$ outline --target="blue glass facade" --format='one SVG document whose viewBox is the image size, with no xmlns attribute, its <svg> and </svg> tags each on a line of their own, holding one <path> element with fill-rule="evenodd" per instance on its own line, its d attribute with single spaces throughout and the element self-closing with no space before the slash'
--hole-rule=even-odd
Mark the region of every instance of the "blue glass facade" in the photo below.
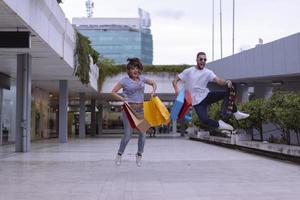
<svg viewBox="0 0 300 200">
<path fill-rule="evenodd" d="M 79 32 L 88 37 L 91 41 L 93 47 L 104 57 L 112 59 L 117 64 L 125 64 L 128 57 L 137 57 L 141 59 L 144 64 L 152 64 L 153 58 L 153 44 L 152 35 L 149 29 L 144 29 L 140 30 L 126 26 L 119 26 L 114 25 L 110 26 L 78 26 L 77 28 Z"/>
</svg>

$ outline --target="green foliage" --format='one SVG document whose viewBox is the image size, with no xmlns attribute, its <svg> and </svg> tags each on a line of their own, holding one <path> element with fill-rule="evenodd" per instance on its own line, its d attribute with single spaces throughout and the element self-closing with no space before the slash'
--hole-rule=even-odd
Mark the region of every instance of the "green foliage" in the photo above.
<svg viewBox="0 0 300 200">
<path fill-rule="evenodd" d="M 97 63 L 99 59 L 100 54 L 94 49 L 93 50 L 92 46 L 89 46 L 89 53 L 93 60 L 93 64 L 97 64 Z"/>
<path fill-rule="evenodd" d="M 267 117 L 270 121 L 272 123 L 279 126 L 283 133 L 283 137 L 287 144 L 290 144 L 290 130 L 296 131 L 297 135 L 300 131 L 300 96 L 294 93 L 295 92 L 285 91 L 275 91 L 272 96 L 268 102 L 268 110 Z"/>
<path fill-rule="evenodd" d="M 185 69 L 191 66 L 185 65 L 144 65 L 144 69 L 143 72 L 151 72 L 155 73 L 164 72 L 177 73 L 181 72 Z M 115 70 L 114 73 L 116 74 L 109 74 L 112 75 L 116 75 L 121 72 L 126 71 L 126 65 L 122 64 L 124 65 L 115 65 L 111 66 L 114 67 L 120 70 Z"/>
<path fill-rule="evenodd" d="M 250 117 L 246 119 L 238 121 L 236 120 L 232 117 L 228 119 L 224 120 L 228 123 L 231 124 L 236 128 L 247 129 L 254 128 L 258 130 L 262 133 L 262 124 L 266 122 L 267 120 L 264 116 L 264 112 L 266 111 L 265 106 L 265 100 L 261 99 L 256 99 L 243 104 L 239 104 L 240 110 L 241 110 L 247 113 L 251 113 Z M 209 108 L 208 112 L 208 116 L 212 119 L 217 120 L 221 119 L 220 110 L 223 102 L 221 100 L 220 102 L 212 104 Z M 200 119 L 195 118 L 193 122 L 198 126 L 199 123 L 202 127 L 205 127 L 199 120 Z M 207 127 L 206 127 L 207 130 L 211 129 Z"/>
<path fill-rule="evenodd" d="M 114 65 L 114 61 L 110 59 L 101 57 L 98 63 L 99 71 L 98 88 L 102 89 L 101 88 L 101 87 L 104 81 L 107 76 L 111 76 L 116 75 L 122 72 L 124 72 L 127 70 L 123 67 L 117 67 Z"/>
<path fill-rule="evenodd" d="M 239 105 L 239 109 L 243 111 L 243 112 L 250 113 L 250 116 L 247 118 L 243 120 L 241 120 L 238 124 L 239 128 L 249 129 L 250 128 L 254 128 L 260 131 L 262 124 L 267 122 L 266 115 L 267 110 L 266 107 L 266 100 L 262 99 L 254 99 L 246 103 L 244 103 Z"/>
<path fill-rule="evenodd" d="M 262 125 L 267 122 L 267 114 L 268 110 L 266 106 L 266 100 L 262 99 L 254 99 L 246 103 L 242 104 L 239 105 L 239 109 L 243 111 L 243 112 L 250 113 L 249 117 L 243 120 L 237 121 L 235 119 L 235 123 L 234 126 L 238 128 L 247 129 L 251 129 L 253 128 L 259 131 L 260 135 L 260 139 L 262 142 L 263 138 L 263 129 Z"/>
<path fill-rule="evenodd" d="M 105 78 L 111 76 L 109 77 L 114 76 L 120 73 L 128 71 L 127 70 L 126 65 L 115 65 L 113 61 L 107 58 L 101 58 L 99 64 L 98 62 L 99 70 L 99 88 L 101 88 L 101 86 L 105 80 Z M 189 67 L 188 65 L 144 65 L 144 69 L 143 72 L 151 72 L 155 73 L 164 72 L 177 73 L 181 72 L 185 69 Z"/>
<path fill-rule="evenodd" d="M 211 105 L 210 106 L 208 112 L 208 116 L 212 119 L 217 120 L 221 119 L 221 117 L 220 110 L 223 102 L 222 101 L 218 101 L 220 102 L 214 103 Z"/>
<path fill-rule="evenodd" d="M 93 59 L 94 64 L 98 62 L 99 57 L 99 53 L 96 51 L 91 47 L 91 43 L 89 39 L 78 32 L 76 32 L 76 41 L 75 60 L 75 65 L 74 72 L 75 74 L 83 84 L 88 84 L 90 80 L 89 74 L 90 70 L 90 55 Z"/>
<path fill-rule="evenodd" d="M 157 73 L 162 72 L 179 73 L 183 71 L 185 69 L 191 66 L 187 65 L 144 65 L 144 72 L 150 72 Z"/>
</svg>

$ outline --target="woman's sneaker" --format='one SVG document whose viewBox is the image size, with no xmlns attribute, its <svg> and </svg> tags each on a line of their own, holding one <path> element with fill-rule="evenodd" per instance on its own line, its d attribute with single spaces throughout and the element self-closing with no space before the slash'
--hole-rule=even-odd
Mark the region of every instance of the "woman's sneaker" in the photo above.
<svg viewBox="0 0 300 200">
<path fill-rule="evenodd" d="M 117 154 L 116 159 L 115 157 L 115 162 L 116 166 L 120 166 L 121 164 L 122 155 Z"/>
<path fill-rule="evenodd" d="M 136 164 L 138 167 L 142 167 L 141 166 L 142 162 L 141 164 L 142 156 L 142 155 L 137 154 L 136 157 Z"/>
<path fill-rule="evenodd" d="M 234 130 L 232 126 L 229 124 L 228 124 L 221 120 L 218 121 L 219 125 L 218 129 L 223 130 L 228 130 L 233 131 Z"/>
<path fill-rule="evenodd" d="M 233 114 L 236 120 L 239 120 L 247 118 L 250 116 L 249 114 L 238 111 L 234 113 Z"/>
</svg>

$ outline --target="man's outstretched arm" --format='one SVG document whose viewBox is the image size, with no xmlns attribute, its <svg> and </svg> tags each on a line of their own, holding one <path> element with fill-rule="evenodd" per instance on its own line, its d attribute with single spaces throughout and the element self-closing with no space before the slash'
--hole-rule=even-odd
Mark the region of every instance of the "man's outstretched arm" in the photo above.
<svg viewBox="0 0 300 200">
<path fill-rule="evenodd" d="M 177 85 L 178 81 L 180 81 L 181 80 L 177 74 L 175 78 L 172 82 L 175 92 L 175 95 L 178 96 L 179 90 Z"/>
<path fill-rule="evenodd" d="M 223 86 L 227 85 L 229 89 L 230 88 L 232 87 L 232 82 L 229 80 L 225 80 L 218 77 L 215 77 L 213 80 L 213 82 L 217 83 L 218 85 Z"/>
</svg>

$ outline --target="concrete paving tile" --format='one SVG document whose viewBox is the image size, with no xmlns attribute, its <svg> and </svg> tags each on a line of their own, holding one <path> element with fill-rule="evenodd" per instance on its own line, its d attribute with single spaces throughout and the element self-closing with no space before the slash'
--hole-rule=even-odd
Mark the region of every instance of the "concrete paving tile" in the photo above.
<svg viewBox="0 0 300 200">
<path fill-rule="evenodd" d="M 37 199 L 50 200 L 86 199 L 91 200 L 146 200 L 151 199 L 194 200 L 198 199 L 205 200 L 217 199 L 244 200 L 275 200 L 279 199 L 298 200 L 300 195 L 299 189 L 300 181 L 300 166 L 295 164 L 267 158 L 217 146 L 175 137 L 166 138 L 155 138 L 147 140 L 143 157 L 142 167 L 137 167 L 135 163 L 135 155 L 137 147 L 137 140 L 135 136 L 130 142 L 124 154 L 124 159 L 121 166 L 116 167 L 114 163 L 115 156 L 120 140 L 119 138 L 93 138 L 69 140 L 68 144 L 60 144 L 55 140 L 50 140 L 32 143 L 32 150 L 28 153 L 13 153 L 8 156 L 0 157 L 0 200 L 33 200 Z"/>
</svg>

